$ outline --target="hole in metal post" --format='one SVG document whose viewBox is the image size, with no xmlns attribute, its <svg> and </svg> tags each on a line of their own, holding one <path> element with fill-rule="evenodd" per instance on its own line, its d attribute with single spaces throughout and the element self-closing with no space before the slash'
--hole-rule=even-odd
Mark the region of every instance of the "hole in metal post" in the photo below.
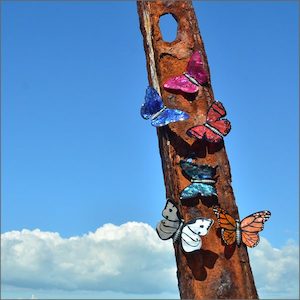
<svg viewBox="0 0 300 300">
<path fill-rule="evenodd" d="M 165 42 L 171 42 L 175 40 L 177 36 L 178 24 L 176 20 L 172 14 L 165 14 L 160 17 L 159 24 L 162 37 Z"/>
</svg>

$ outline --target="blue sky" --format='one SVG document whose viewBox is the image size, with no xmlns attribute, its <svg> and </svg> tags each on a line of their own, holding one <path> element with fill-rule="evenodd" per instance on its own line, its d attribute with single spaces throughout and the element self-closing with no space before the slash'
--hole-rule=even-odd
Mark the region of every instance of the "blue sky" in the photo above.
<svg viewBox="0 0 300 300">
<path fill-rule="evenodd" d="M 140 117 L 139 110 L 143 101 L 147 80 L 142 37 L 140 32 L 135 2 L 53 1 L 34 2 L 2 1 L 2 70 L 2 233 L 27 229 L 32 232 L 36 227 L 42 232 L 57 232 L 64 238 L 85 235 L 108 223 L 118 226 L 130 221 L 141 222 L 154 226 L 160 218 L 165 196 L 161 166 L 155 129 Z M 233 129 L 224 140 L 231 166 L 234 190 L 241 217 L 259 210 L 268 209 L 273 213 L 262 234 L 273 247 L 280 249 L 293 240 L 297 245 L 299 236 L 298 171 L 298 120 L 298 2 L 228 2 L 194 2 L 194 4 L 210 67 L 215 98 L 223 102 Z"/>
</svg>

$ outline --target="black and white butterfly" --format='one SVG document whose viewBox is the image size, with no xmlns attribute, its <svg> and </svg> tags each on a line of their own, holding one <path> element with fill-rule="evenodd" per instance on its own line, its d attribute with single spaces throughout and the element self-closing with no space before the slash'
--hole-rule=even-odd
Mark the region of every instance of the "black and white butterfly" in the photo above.
<svg viewBox="0 0 300 300">
<path fill-rule="evenodd" d="M 173 243 L 178 242 L 180 239 L 182 247 L 185 252 L 192 252 L 200 249 L 202 245 L 202 241 L 200 236 L 206 236 L 214 221 L 211 219 L 201 217 L 193 219 L 186 223 L 184 221 L 180 216 L 178 209 L 173 201 L 167 198 L 166 206 L 162 212 L 162 214 L 165 219 L 161 220 L 157 225 L 156 230 L 159 236 L 163 240 L 167 240 L 173 237 Z"/>
</svg>

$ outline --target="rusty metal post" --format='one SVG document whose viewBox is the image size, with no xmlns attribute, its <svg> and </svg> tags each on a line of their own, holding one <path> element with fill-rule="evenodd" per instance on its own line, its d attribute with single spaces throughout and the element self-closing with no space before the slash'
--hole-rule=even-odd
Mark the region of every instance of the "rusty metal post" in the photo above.
<svg viewBox="0 0 300 300">
<path fill-rule="evenodd" d="M 185 0 L 165 0 L 163 1 L 138 1 L 137 5 L 146 56 L 149 84 L 160 92 L 166 105 L 171 108 L 178 108 L 190 114 L 190 119 L 180 122 L 170 124 L 157 130 L 166 190 L 166 196 L 173 199 L 178 205 L 180 212 L 186 221 L 196 217 L 202 216 L 216 219 L 211 206 L 217 203 L 200 201 L 182 205 L 179 200 L 180 191 L 190 183 L 183 175 L 179 163 L 180 159 L 189 157 L 193 152 L 196 156 L 196 163 L 203 164 L 218 165 L 217 172 L 218 179 L 216 185 L 218 193 L 218 203 L 233 216 L 239 218 L 231 183 L 231 172 L 225 148 L 223 143 L 216 147 L 189 137 L 186 133 L 187 129 L 204 123 L 208 107 L 215 100 L 209 80 L 208 86 L 200 88 L 196 97 L 192 98 L 182 94 L 172 94 L 163 89 L 163 83 L 168 79 L 184 72 L 190 57 L 194 50 L 200 50 L 204 58 L 204 63 L 209 73 L 207 60 L 202 39 L 199 32 L 196 16 L 191 1 Z M 189 253 L 184 253 L 178 244 L 174 244 L 177 266 L 178 283 L 181 299 L 258 299 L 246 247 L 242 245 L 238 247 L 225 247 L 220 238 L 216 221 L 209 234 L 203 238 L 202 250 Z M 178 24 L 177 39 L 171 43 L 163 41 L 159 26 L 159 18 L 165 14 L 172 14 Z"/>
</svg>

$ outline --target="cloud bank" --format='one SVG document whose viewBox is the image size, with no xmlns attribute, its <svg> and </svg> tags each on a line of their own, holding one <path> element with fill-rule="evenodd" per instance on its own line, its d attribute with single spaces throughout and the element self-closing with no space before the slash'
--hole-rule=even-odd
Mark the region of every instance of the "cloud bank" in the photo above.
<svg viewBox="0 0 300 300">
<path fill-rule="evenodd" d="M 252 250 L 249 250 L 250 260 L 258 292 L 261 298 L 267 298 L 272 299 L 276 298 L 283 299 L 299 299 L 299 246 L 292 241 L 288 241 L 287 244 L 280 249 L 274 248 L 271 245 L 266 239 L 262 237 L 259 246 L 258 246 Z"/>
<path fill-rule="evenodd" d="M 106 224 L 98 229 L 93 233 L 69 238 L 63 238 L 57 233 L 32 230 L 13 231 L 2 234 L 1 255 L 2 283 L 7 287 L 14 287 L 19 290 L 26 289 L 37 290 L 58 290 L 71 293 L 75 299 L 76 292 L 89 291 L 93 293 L 101 293 L 112 292 L 115 298 L 118 292 L 124 298 L 134 295 L 144 296 L 163 295 L 178 295 L 174 254 L 171 242 L 164 242 L 159 239 L 154 229 L 147 224 L 134 222 L 130 222 L 120 226 Z M 299 258 L 299 247 L 290 242 L 280 249 L 273 248 L 266 239 L 262 238 L 260 244 L 257 248 L 249 250 L 252 267 L 257 287 L 261 298 L 298 298 Z M 56 296 L 52 294 L 52 299 Z"/>
<path fill-rule="evenodd" d="M 147 224 L 132 222 L 118 226 L 107 224 L 100 228 L 94 233 L 89 233 L 81 237 L 73 237 L 66 239 L 61 238 L 58 233 L 44 232 L 37 229 L 32 231 L 26 230 L 9 232 L 2 234 L 2 267 L 3 283 L 14 286 L 46 289 L 79 290 L 94 290 L 103 291 L 107 290 L 128 293 L 150 293 L 173 292 L 177 290 L 176 281 L 175 261 L 172 252 L 172 243 L 164 243 L 158 239 L 156 232 Z"/>
</svg>

